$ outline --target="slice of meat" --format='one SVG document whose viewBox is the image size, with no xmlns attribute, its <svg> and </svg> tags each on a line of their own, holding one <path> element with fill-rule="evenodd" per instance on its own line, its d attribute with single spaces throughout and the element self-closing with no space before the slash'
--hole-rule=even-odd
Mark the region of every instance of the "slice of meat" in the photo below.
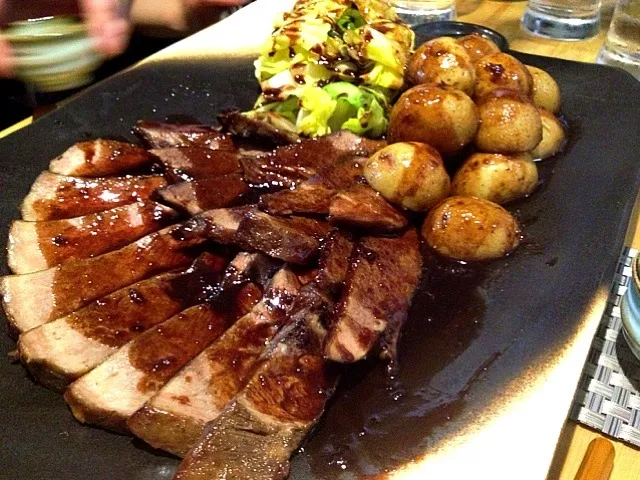
<svg viewBox="0 0 640 480">
<path fill-rule="evenodd" d="M 329 223 L 349 228 L 363 229 L 372 232 L 389 233 L 404 229 L 408 224 L 407 218 L 400 209 L 396 208 L 377 192 L 367 185 L 358 184 L 336 194 L 331 201 L 329 208 Z"/>
<path fill-rule="evenodd" d="M 236 150 L 231 139 L 212 126 L 197 124 L 174 124 L 151 121 L 138 121 L 133 130 L 135 134 L 144 140 L 150 148 L 159 148 L 182 147 L 198 146 L 218 150 Z"/>
<path fill-rule="evenodd" d="M 125 421 L 193 358 L 217 338 L 236 320 L 249 312 L 261 296 L 261 289 L 254 284 L 250 283 L 241 287 L 230 285 L 229 299 L 219 306 L 212 303 L 202 304 L 191 307 L 157 326 L 145 332 L 123 347 L 96 368 L 73 383 L 65 392 L 65 398 L 75 416 L 79 421 L 122 432 L 129 431 Z M 248 269 L 252 261 L 244 265 Z"/>
<path fill-rule="evenodd" d="M 307 264 L 317 257 L 323 240 L 328 234 L 330 229 L 327 223 L 311 219 L 300 217 L 285 218 L 272 216 L 262 212 L 251 210 L 245 214 L 238 228 L 236 240 L 243 247 L 249 247 L 285 261 L 296 264 Z"/>
<path fill-rule="evenodd" d="M 242 179 L 241 174 L 229 174 L 224 176 L 212 177 L 171 185 L 158 190 L 158 195 L 170 205 L 186 210 L 190 214 L 194 215 L 206 210 L 231 206 L 243 203 L 244 197 L 249 191 L 249 187 Z"/>
<path fill-rule="evenodd" d="M 331 201 L 337 192 L 333 188 L 326 186 L 321 180 L 313 178 L 301 183 L 292 190 L 283 190 L 270 194 L 265 194 L 260 197 L 259 206 L 261 210 L 273 215 L 310 214 L 324 215 L 328 214 Z"/>
<path fill-rule="evenodd" d="M 194 238 L 207 238 L 222 244 L 236 244 L 236 235 L 241 221 L 246 213 L 254 207 L 250 206 L 241 207 L 217 209 L 209 210 L 193 217 L 175 228 L 174 235 L 178 238 L 186 240 Z"/>
<path fill-rule="evenodd" d="M 162 274 L 142 281 L 101 298 L 81 309 L 66 316 L 35 328 L 21 335 L 18 342 L 18 349 L 21 360 L 36 380 L 49 387 L 59 389 L 93 369 L 119 348 L 131 341 L 143 332 L 187 308 L 206 300 L 211 287 L 221 281 L 227 262 L 224 258 L 206 253 L 196 261 L 193 266 L 182 272 Z"/>
<path fill-rule="evenodd" d="M 65 220 L 57 220 L 37 222 L 14 221 L 9 232 L 8 255 L 8 263 L 12 271 L 17 274 L 23 274 L 39 271 L 73 258 L 87 258 L 120 248 L 171 223 L 178 216 L 173 209 L 153 202 L 147 201 L 122 206 L 103 212 Z"/>
<path fill-rule="evenodd" d="M 297 293 L 299 284 L 295 275 L 288 270 L 284 269 L 276 273 L 262 301 L 248 314 L 239 320 L 216 341 L 199 355 L 186 367 L 171 380 L 141 409 L 129 419 L 128 425 L 133 433 L 151 445 L 178 455 L 184 455 L 199 437 L 206 422 L 215 418 L 224 407 L 244 385 L 253 370 L 253 366 L 267 344 L 273 337 L 286 318 L 287 313 Z"/>
<path fill-rule="evenodd" d="M 261 253 L 256 253 L 240 252 L 235 256 L 233 261 L 229 265 L 225 274 L 225 278 L 221 285 L 225 290 L 229 291 L 233 288 L 244 283 L 250 282 L 260 286 L 264 290 L 275 274 L 282 266 L 282 262 Z"/>
<path fill-rule="evenodd" d="M 136 201 L 148 199 L 156 189 L 164 186 L 168 183 L 163 176 L 138 176 L 95 178 L 80 178 L 53 174 L 49 172 L 42 172 L 31 186 L 30 191 L 23 201 L 21 208 L 22 218 L 27 221 L 41 221 L 72 218 L 99 212 Z"/>
<path fill-rule="evenodd" d="M 195 446 L 183 460 L 174 479 L 180 480 L 230 478 L 260 480 L 283 479 L 287 477 L 289 469 L 289 459 L 322 415 L 327 401 L 333 393 L 338 377 L 335 367 L 324 360 L 322 347 L 325 334 L 322 318 L 326 312 L 326 304 L 320 295 L 293 316 L 290 324 L 281 331 L 258 362 L 258 367 L 245 387 L 227 407 L 207 427 Z"/>
<path fill-rule="evenodd" d="M 3 306 L 11 328 L 18 332 L 23 332 L 54 319 L 70 313 L 103 296 L 155 274 L 188 265 L 198 253 L 196 247 L 206 241 L 206 238 L 195 234 L 187 237 L 182 234 L 179 225 L 164 229 L 146 236 L 137 241 L 118 250 L 87 259 L 70 260 L 58 266 L 30 274 L 5 276 L 1 279 L 0 288 L 3 298 Z"/>
<path fill-rule="evenodd" d="M 324 244 L 318 263 L 318 270 L 313 282 L 318 291 L 327 292 L 331 298 L 336 298 L 341 291 L 346 278 L 348 269 L 350 265 L 351 254 L 354 246 L 351 238 L 348 233 L 335 229 L 327 238 Z"/>
<path fill-rule="evenodd" d="M 346 363 L 354 362 L 366 356 L 387 326 L 401 324 L 405 321 L 412 298 L 421 274 L 421 259 L 418 236 L 415 229 L 410 229 L 398 238 L 372 237 L 364 237 L 358 243 L 352 257 L 343 292 L 330 324 L 331 329 L 326 341 L 325 350 L 326 357 L 334 361 Z"/>
<path fill-rule="evenodd" d="M 177 478 L 222 478 L 226 472 L 233 478 L 285 478 L 287 473 L 289 457 L 317 421 L 337 381 L 336 372 L 322 360 L 322 346 L 326 332 L 323 320 L 333 305 L 334 294 L 338 292 L 345 278 L 353 245 L 346 235 L 336 230 L 326 239 L 319 263 L 319 271 L 314 279 L 302 287 L 292 307 L 287 325 L 278 335 L 259 360 L 258 368 L 253 374 L 246 388 L 224 409 L 219 417 L 207 426 L 204 434 L 182 464 Z"/>
<path fill-rule="evenodd" d="M 282 190 L 274 193 L 261 195 L 259 205 L 262 210 L 274 215 L 307 214 L 328 214 L 331 201 L 338 191 L 351 187 L 361 178 L 363 165 L 361 158 L 355 157 L 324 169 L 309 179 L 296 185 L 293 189 Z"/>
<path fill-rule="evenodd" d="M 348 131 L 341 131 L 330 135 L 303 140 L 297 143 L 277 148 L 273 152 L 253 157 L 244 157 L 241 161 L 243 167 L 245 180 L 252 185 L 264 187 L 290 187 L 311 177 L 325 168 L 332 166 L 343 160 L 356 156 L 368 157 L 386 144 L 382 141 L 371 140 L 360 137 Z"/>
<path fill-rule="evenodd" d="M 218 115 L 218 121 L 225 131 L 240 137 L 253 139 L 257 136 L 267 139 L 275 144 L 280 144 L 284 145 L 298 141 L 300 138 L 295 131 L 295 125 L 275 115 L 269 115 L 267 111 L 262 118 L 253 118 L 241 113 L 239 110 L 232 109 L 225 111 Z"/>
<path fill-rule="evenodd" d="M 165 167 L 167 173 L 175 182 L 192 180 L 241 172 L 241 168 L 239 162 L 240 154 L 234 152 L 221 150 L 212 150 L 208 148 L 200 147 L 175 147 L 149 150 L 151 154 L 158 158 Z"/>
<path fill-rule="evenodd" d="M 142 148 L 132 144 L 113 140 L 98 139 L 75 144 L 58 157 L 50 162 L 49 170 L 57 174 L 84 177 L 96 177 L 113 175 L 136 169 L 151 162 L 152 156 Z"/>
</svg>

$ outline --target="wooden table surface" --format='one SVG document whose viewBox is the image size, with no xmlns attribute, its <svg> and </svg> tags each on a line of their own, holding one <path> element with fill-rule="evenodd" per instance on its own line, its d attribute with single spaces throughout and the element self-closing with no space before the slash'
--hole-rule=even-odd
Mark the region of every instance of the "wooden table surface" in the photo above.
<svg viewBox="0 0 640 480">
<path fill-rule="evenodd" d="M 604 14 L 602 28 L 598 36 L 583 41 L 571 42 L 541 39 L 527 34 L 520 27 L 520 21 L 526 5 L 525 1 L 491 1 L 485 0 L 477 10 L 459 18 L 462 21 L 480 24 L 497 30 L 508 39 L 511 49 L 528 53 L 586 62 L 594 62 L 605 37 L 608 26 L 609 15 Z M 572 421 L 567 421 L 559 442 L 555 457 L 548 476 L 548 480 L 573 480 L 591 440 L 603 436 Z M 630 480 L 640 477 L 640 449 L 634 448 L 624 443 L 612 440 L 616 454 L 611 480 Z M 637 224 L 640 208 L 637 203 L 627 237 L 627 244 L 640 249 L 640 229 Z"/>
<path fill-rule="evenodd" d="M 484 0 L 478 9 L 459 18 L 459 20 L 484 25 L 500 32 L 509 40 L 512 49 L 522 52 L 586 62 L 594 62 L 599 49 L 603 42 L 608 26 L 608 19 L 605 13 L 602 30 L 599 35 L 591 39 L 577 42 L 567 42 L 541 39 L 527 35 L 521 30 L 519 22 L 526 5 L 525 1 L 494 1 Z M 603 436 L 568 420 L 560 438 L 553 463 L 548 476 L 548 480 L 574 480 L 583 457 L 591 440 Z M 640 450 L 613 440 L 616 454 L 611 480 L 630 480 L 640 477 Z M 636 205 L 627 240 L 628 245 L 640 248 L 640 229 L 637 222 L 640 206 Z M 31 123 L 31 118 L 21 122 L 0 133 L 0 138 Z"/>
</svg>

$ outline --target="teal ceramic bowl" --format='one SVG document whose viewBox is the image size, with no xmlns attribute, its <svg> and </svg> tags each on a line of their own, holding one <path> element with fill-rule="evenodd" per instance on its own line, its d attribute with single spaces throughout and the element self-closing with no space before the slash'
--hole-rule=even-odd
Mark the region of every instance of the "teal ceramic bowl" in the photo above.
<svg viewBox="0 0 640 480">
<path fill-rule="evenodd" d="M 11 23 L 1 33 L 10 44 L 16 58 L 16 77 L 31 84 L 39 91 L 48 92 L 67 90 L 89 84 L 93 79 L 93 72 L 102 62 L 102 57 L 92 48 L 92 41 L 88 36 L 85 26 L 78 18 L 71 16 L 56 16 Z"/>
<path fill-rule="evenodd" d="M 640 266 L 640 255 L 633 260 L 633 274 L 631 278 L 626 292 L 622 299 L 621 305 L 622 331 L 625 339 L 631 350 L 638 359 L 640 359 L 640 278 L 639 274 Z"/>
</svg>

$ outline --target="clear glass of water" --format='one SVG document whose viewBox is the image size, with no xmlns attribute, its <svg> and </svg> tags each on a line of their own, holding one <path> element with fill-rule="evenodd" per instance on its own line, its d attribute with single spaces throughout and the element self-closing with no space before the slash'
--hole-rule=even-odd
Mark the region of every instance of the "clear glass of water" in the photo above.
<svg viewBox="0 0 640 480">
<path fill-rule="evenodd" d="M 600 14 L 601 0 L 529 0 L 527 7 L 521 21 L 521 25 L 526 31 L 541 37 L 565 40 L 580 40 L 596 36 L 600 29 Z"/>
<path fill-rule="evenodd" d="M 607 37 L 597 59 L 598 63 L 610 64 L 623 68 L 631 73 L 640 80 L 640 0 L 618 0 Z"/>
<path fill-rule="evenodd" d="M 453 20 L 456 18 L 455 0 L 392 0 L 395 9 L 401 19 L 406 23 L 410 25 L 415 25 L 432 21 Z"/>
</svg>

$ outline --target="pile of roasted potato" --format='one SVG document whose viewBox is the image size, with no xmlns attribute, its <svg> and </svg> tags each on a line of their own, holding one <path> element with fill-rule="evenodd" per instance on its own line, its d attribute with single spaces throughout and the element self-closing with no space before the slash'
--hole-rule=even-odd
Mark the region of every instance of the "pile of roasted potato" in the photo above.
<svg viewBox="0 0 640 480">
<path fill-rule="evenodd" d="M 560 151 L 565 142 L 565 131 L 557 116 L 561 102 L 559 86 L 548 73 L 535 67 L 524 65 L 512 56 L 501 52 L 493 42 L 477 34 L 459 38 L 441 37 L 426 42 L 417 49 L 407 65 L 406 80 L 411 87 L 401 95 L 391 111 L 388 133 L 389 145 L 371 157 L 365 167 L 365 177 L 370 185 L 388 200 L 408 210 L 429 212 L 421 230 L 427 244 L 442 255 L 461 261 L 487 260 L 507 255 L 517 247 L 521 239 L 519 224 L 501 205 L 531 194 L 539 184 L 536 161 L 547 159 Z M 464 154 L 468 156 L 450 179 L 446 166 L 450 158 L 458 158 Z"/>
</svg>

